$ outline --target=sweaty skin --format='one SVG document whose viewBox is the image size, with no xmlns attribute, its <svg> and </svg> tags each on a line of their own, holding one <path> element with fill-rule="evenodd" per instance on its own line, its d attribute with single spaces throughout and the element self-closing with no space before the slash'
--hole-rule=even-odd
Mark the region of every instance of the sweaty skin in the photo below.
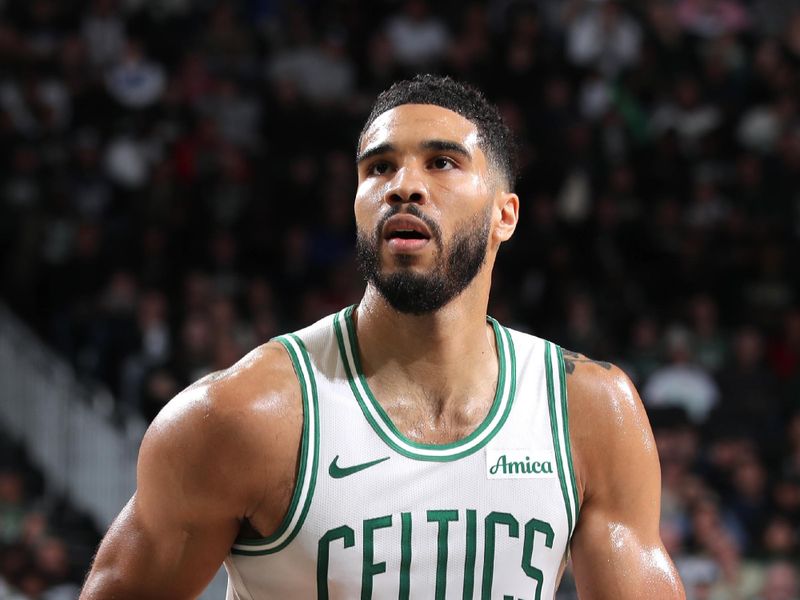
<svg viewBox="0 0 800 600">
<path fill-rule="evenodd" d="M 109 529 L 101 545 L 81 595 L 81 599 L 147 600 L 196 598 L 214 577 L 240 529 L 272 533 L 288 509 L 294 484 L 303 415 L 300 389 L 289 359 L 282 347 L 272 342 L 257 349 L 229 369 L 203 378 L 176 396 L 155 419 L 145 435 L 139 455 L 136 492 Z"/>
<path fill-rule="evenodd" d="M 571 546 L 574 575 L 581 600 L 644 598 L 661 599 L 684 598 L 683 588 L 675 568 L 660 539 L 659 526 L 661 481 L 657 451 L 650 426 L 640 399 L 633 385 L 624 373 L 612 365 L 588 360 L 584 356 L 565 352 L 571 442 L 579 495 L 581 499 L 579 518 Z"/>
<path fill-rule="evenodd" d="M 103 539 L 80 599 L 188 600 L 202 592 L 225 558 L 237 534 L 261 537 L 274 533 L 288 509 L 295 484 L 303 418 L 300 387 L 283 347 L 270 343 L 256 349 L 231 368 L 206 377 L 184 390 L 158 415 L 145 436 L 139 456 L 136 492 Z M 467 289 L 439 311 L 418 317 L 396 312 L 370 284 L 355 314 L 359 349 L 368 383 L 399 430 L 409 438 L 426 443 L 448 443 L 465 437 L 483 421 L 491 406 L 498 375 L 494 338 L 485 321 L 493 265 L 500 245 L 511 237 L 518 219 L 519 199 L 506 188 L 480 146 L 476 126 L 458 114 L 434 105 L 401 105 L 376 118 L 361 142 L 355 210 L 358 229 L 372 235 L 383 214 L 392 206 L 413 203 L 438 225 L 445 247 L 459 226 L 482 211 L 491 215 L 486 261 Z M 649 425 L 635 390 L 618 369 L 573 358 L 568 377 L 570 431 L 582 509 L 571 547 L 581 599 L 683 599 L 682 586 L 658 536 L 660 484 L 659 465 Z M 436 243 L 418 244 L 408 253 L 385 241 L 379 249 L 384 274 L 405 268 L 424 274 L 435 266 L 438 250 Z"/>
</svg>

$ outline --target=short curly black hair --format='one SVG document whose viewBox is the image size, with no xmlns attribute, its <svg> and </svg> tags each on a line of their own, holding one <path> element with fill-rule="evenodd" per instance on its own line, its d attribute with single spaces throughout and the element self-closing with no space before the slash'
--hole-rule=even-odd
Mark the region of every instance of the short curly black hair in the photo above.
<svg viewBox="0 0 800 600">
<path fill-rule="evenodd" d="M 511 132 L 503 120 L 497 107 L 488 101 L 481 91 L 468 84 L 457 81 L 448 76 L 440 76 L 429 74 L 419 74 L 410 79 L 398 81 L 378 96 L 360 133 L 358 142 L 360 147 L 365 133 L 378 116 L 398 106 L 406 104 L 427 104 L 436 105 L 455 112 L 475 124 L 477 128 L 481 147 L 494 167 L 498 169 L 505 181 L 508 191 L 513 190 L 517 178 L 516 155 L 516 144 Z"/>
</svg>

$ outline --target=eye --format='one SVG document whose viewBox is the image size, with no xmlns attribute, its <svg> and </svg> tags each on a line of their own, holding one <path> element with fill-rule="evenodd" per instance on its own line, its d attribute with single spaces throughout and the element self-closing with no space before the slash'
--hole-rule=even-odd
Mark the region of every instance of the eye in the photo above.
<svg viewBox="0 0 800 600">
<path fill-rule="evenodd" d="M 432 167 L 436 170 L 448 170 L 454 168 L 455 164 L 453 160 L 447 157 L 436 157 L 431 163 Z"/>
<path fill-rule="evenodd" d="M 379 176 L 387 173 L 390 167 L 389 163 L 385 161 L 378 161 L 369 166 L 367 170 L 368 175 L 377 175 Z"/>
</svg>

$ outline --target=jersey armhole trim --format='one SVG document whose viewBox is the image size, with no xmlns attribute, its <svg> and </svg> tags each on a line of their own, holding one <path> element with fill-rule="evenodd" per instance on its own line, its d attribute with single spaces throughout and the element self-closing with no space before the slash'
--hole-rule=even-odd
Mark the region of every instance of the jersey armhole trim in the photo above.
<svg viewBox="0 0 800 600">
<path fill-rule="evenodd" d="M 307 350 L 301 339 L 292 333 L 275 338 L 285 349 L 289 355 L 301 389 L 304 418 L 297 480 L 289 508 L 277 531 L 271 535 L 263 538 L 236 538 L 230 554 L 251 556 L 275 553 L 286 547 L 298 533 L 309 510 L 316 483 L 319 455 L 319 424 L 317 387 Z"/>
<path fill-rule="evenodd" d="M 569 424 L 569 414 L 567 398 L 567 385 L 563 350 L 560 346 L 556 346 L 558 357 L 559 375 L 561 382 L 561 402 L 563 414 L 563 433 L 565 444 L 567 459 L 567 469 L 569 473 L 569 479 L 574 502 L 575 523 L 577 524 L 577 520 L 580 512 L 580 503 L 577 489 L 573 457 L 571 446 L 571 440 Z"/>
<path fill-rule="evenodd" d="M 564 373 L 563 359 L 560 348 L 550 342 L 545 342 L 545 370 L 551 431 L 558 475 L 565 508 L 568 527 L 567 547 L 575 529 L 578 513 L 578 502 L 574 479 L 571 451 L 569 441 L 569 433 L 566 409 L 566 385 Z"/>
</svg>

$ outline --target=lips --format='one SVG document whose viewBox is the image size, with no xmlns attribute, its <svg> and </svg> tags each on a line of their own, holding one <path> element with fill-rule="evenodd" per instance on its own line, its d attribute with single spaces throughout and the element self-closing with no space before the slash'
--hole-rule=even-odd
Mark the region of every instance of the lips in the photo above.
<svg viewBox="0 0 800 600">
<path fill-rule="evenodd" d="M 392 253 L 407 255 L 423 249 L 431 241 L 431 232 L 425 223 L 417 217 L 407 214 L 399 214 L 388 219 L 383 229 L 383 237 Z"/>
<path fill-rule="evenodd" d="M 389 240 L 399 239 L 400 240 L 428 240 L 432 237 L 430 231 L 422 220 L 411 215 L 405 214 L 392 216 L 383 227 L 383 235 L 384 239 Z"/>
</svg>

